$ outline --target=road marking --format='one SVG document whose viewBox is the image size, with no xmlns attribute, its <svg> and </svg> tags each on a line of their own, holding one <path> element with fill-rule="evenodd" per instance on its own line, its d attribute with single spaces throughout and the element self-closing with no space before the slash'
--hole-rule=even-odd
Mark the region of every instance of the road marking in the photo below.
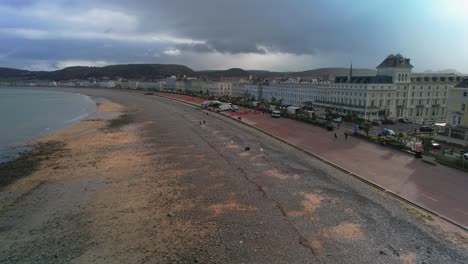
<svg viewBox="0 0 468 264">
<path fill-rule="evenodd" d="M 435 202 L 438 202 L 438 200 L 434 198 L 429 196 L 422 193 L 420 193 L 418 194 L 429 199 Z"/>
</svg>

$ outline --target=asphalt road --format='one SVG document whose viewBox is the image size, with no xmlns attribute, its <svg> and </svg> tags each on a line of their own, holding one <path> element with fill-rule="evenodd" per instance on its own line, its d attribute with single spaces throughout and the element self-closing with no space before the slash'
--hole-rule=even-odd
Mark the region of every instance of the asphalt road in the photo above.
<svg viewBox="0 0 468 264">
<path fill-rule="evenodd" d="M 145 129 L 148 144 L 153 144 L 155 148 L 172 147 L 170 153 L 181 169 L 194 170 L 192 174 L 179 183 L 186 187 L 185 198 L 196 202 L 195 209 L 176 212 L 175 219 L 190 219 L 202 222 L 210 221 L 217 226 L 215 235 L 199 241 L 203 249 L 195 254 L 200 262 L 227 263 L 466 263 L 468 252 L 441 238 L 440 233 L 428 226 L 416 215 L 409 213 L 405 206 L 378 191 L 307 155 L 259 132 L 236 122 L 183 104 L 159 97 L 112 90 L 80 90 L 85 94 L 106 98 L 127 106 L 139 122 L 150 122 Z M 214 214 L 207 216 L 202 208 L 214 209 Z"/>
</svg>

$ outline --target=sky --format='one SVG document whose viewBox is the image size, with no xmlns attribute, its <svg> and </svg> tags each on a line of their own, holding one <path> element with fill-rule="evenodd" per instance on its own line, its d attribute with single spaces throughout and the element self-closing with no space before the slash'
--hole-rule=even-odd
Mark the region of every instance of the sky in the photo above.
<svg viewBox="0 0 468 264">
<path fill-rule="evenodd" d="M 183 64 L 195 70 L 239 68 L 281 71 L 296 71 L 327 67 L 348 67 L 352 61 L 354 68 L 374 68 L 389 54 L 399 53 L 411 59 L 415 71 L 454 69 L 468 74 L 468 0 L 232 0 L 8 0 L 0 0 L 0 67 L 7 67 L 32 70 L 53 70 L 71 66 L 102 66 L 111 64 L 156 63 Z"/>
</svg>

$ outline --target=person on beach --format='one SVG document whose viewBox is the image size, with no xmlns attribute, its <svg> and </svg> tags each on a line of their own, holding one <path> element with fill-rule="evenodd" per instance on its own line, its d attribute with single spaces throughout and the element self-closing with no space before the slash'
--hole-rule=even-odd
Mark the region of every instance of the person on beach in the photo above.
<svg viewBox="0 0 468 264">
<path fill-rule="evenodd" d="M 338 138 L 336 133 L 334 133 L 334 140 L 336 140 Z"/>
<path fill-rule="evenodd" d="M 349 133 L 345 132 L 344 131 L 345 141 L 347 141 L 348 135 L 348 134 Z"/>
<path fill-rule="evenodd" d="M 203 120 L 203 124 L 205 124 L 205 120 Z"/>
</svg>

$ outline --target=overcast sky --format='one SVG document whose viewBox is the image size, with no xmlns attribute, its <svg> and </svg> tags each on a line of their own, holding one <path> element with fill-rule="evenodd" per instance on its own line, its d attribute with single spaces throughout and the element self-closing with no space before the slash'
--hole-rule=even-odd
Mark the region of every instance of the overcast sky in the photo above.
<svg viewBox="0 0 468 264">
<path fill-rule="evenodd" d="M 98 66 L 126 63 L 173 63 L 186 65 L 196 70 L 233 68 L 258 69 L 289 71 L 303 70 L 323 67 L 348 67 L 351 59 L 355 68 L 375 68 L 389 53 L 400 53 L 411 59 L 416 71 L 452 69 L 468 73 L 468 0 L 233 0 L 60 0 L 0 0 L 0 66 L 36 70 L 50 70 L 76 65 Z"/>
</svg>

